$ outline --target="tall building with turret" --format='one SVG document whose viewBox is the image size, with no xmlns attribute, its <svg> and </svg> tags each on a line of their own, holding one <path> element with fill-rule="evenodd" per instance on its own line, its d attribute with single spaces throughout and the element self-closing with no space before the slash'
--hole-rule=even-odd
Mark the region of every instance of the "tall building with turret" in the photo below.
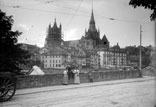
<svg viewBox="0 0 156 107">
<path fill-rule="evenodd" d="M 50 23 L 49 26 L 47 30 L 47 36 L 45 40 L 45 48 L 52 48 L 58 46 L 60 46 L 62 42 L 63 41 L 61 36 L 62 32 L 62 28 L 61 23 L 58 28 L 56 21 L 56 20 L 56 18 L 52 27 Z"/>
</svg>

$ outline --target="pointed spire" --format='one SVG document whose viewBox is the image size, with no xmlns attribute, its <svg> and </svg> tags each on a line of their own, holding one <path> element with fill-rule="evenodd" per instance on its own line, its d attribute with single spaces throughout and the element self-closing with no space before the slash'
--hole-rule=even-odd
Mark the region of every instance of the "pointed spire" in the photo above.
<svg viewBox="0 0 156 107">
<path fill-rule="evenodd" d="M 92 10 L 90 22 L 89 25 L 90 23 L 89 28 L 89 30 L 93 32 L 96 32 L 97 30 L 95 26 L 95 22 L 94 17 L 93 8 Z"/>
<path fill-rule="evenodd" d="M 50 22 L 47 30 L 48 35 L 49 34 L 51 30 L 51 25 Z"/>
<path fill-rule="evenodd" d="M 98 35 L 99 33 L 98 38 L 100 38 L 100 29 L 98 27 Z"/>
<path fill-rule="evenodd" d="M 57 27 L 56 18 L 55 19 L 53 27 Z"/>
<path fill-rule="evenodd" d="M 94 16 L 93 9 L 92 10 L 90 22 L 90 24 L 95 24 Z"/>
<path fill-rule="evenodd" d="M 48 29 L 51 29 L 51 24 L 49 22 L 49 26 Z"/>
</svg>

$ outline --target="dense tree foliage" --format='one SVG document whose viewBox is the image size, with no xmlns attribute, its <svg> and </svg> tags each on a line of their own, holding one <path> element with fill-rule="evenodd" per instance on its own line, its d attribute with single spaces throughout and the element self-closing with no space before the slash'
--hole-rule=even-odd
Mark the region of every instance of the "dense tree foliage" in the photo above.
<svg viewBox="0 0 156 107">
<path fill-rule="evenodd" d="M 43 64 L 40 60 L 29 60 L 29 64 L 28 62 L 27 66 L 29 69 L 33 67 L 35 65 L 41 68 L 43 68 L 44 65 Z"/>
<path fill-rule="evenodd" d="M 153 20 L 156 18 L 156 1 L 154 0 L 130 0 L 129 5 L 131 5 L 135 8 L 141 6 L 142 6 L 146 9 L 147 8 L 153 10 L 153 12 L 150 17 L 152 21 Z"/>
<path fill-rule="evenodd" d="M 7 71 L 12 72 L 16 72 L 18 73 L 20 71 L 19 64 L 24 64 L 26 63 L 28 58 L 29 58 L 29 56 L 28 52 L 23 50 L 20 48 L 20 44 L 17 44 L 17 39 L 19 35 L 20 37 L 21 33 L 22 32 L 16 31 L 12 31 L 12 28 L 14 20 L 13 21 L 12 16 L 6 16 L 6 14 L 0 10 L 0 51 L 1 49 L 0 54 L 0 72 L 4 72 Z"/>
</svg>

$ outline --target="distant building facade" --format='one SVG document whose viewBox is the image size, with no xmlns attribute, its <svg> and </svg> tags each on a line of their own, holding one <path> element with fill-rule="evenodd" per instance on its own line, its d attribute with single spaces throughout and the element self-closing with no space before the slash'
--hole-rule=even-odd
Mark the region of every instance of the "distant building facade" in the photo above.
<svg viewBox="0 0 156 107">
<path fill-rule="evenodd" d="M 110 47 L 110 43 L 107 38 L 105 34 L 102 38 L 101 40 L 100 35 L 100 31 L 99 29 L 97 30 L 95 23 L 93 10 L 92 9 L 91 16 L 89 24 L 89 27 L 87 31 L 85 29 L 85 33 L 84 36 L 82 36 L 80 40 L 63 41 L 61 34 L 62 32 L 62 28 L 61 23 L 59 27 L 57 27 L 56 20 L 56 18 L 54 22 L 53 27 L 52 28 L 50 24 L 47 31 L 47 36 L 45 40 L 45 44 L 44 48 L 42 48 L 40 52 L 41 56 L 41 60 L 44 64 L 44 68 L 65 68 L 68 63 L 72 62 L 85 67 L 98 68 L 115 68 L 126 67 L 128 64 L 128 57 L 126 52 L 121 49 L 120 48 L 118 44 L 113 47 Z"/>
<path fill-rule="evenodd" d="M 64 49 L 54 48 L 56 49 L 45 51 L 47 52 L 42 53 L 40 59 L 41 57 L 41 62 L 44 64 L 44 68 L 55 68 L 60 69 L 65 68 L 66 65 L 63 63 L 69 60 L 69 58 L 68 54 L 64 51 L 62 50 Z"/>
<path fill-rule="evenodd" d="M 103 68 L 109 69 L 110 68 L 122 68 L 128 66 L 128 65 L 127 61 L 128 63 L 127 54 L 121 50 L 118 50 L 110 49 L 108 50 L 98 51 L 98 52 L 100 59 L 99 57 L 100 61 L 100 67 Z"/>
</svg>

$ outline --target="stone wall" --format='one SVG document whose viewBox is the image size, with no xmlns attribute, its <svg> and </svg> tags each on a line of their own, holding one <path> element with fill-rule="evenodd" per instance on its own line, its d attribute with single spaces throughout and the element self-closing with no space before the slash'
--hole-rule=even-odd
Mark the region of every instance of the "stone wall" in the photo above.
<svg viewBox="0 0 156 107">
<path fill-rule="evenodd" d="M 29 88 L 38 87 L 49 86 L 58 85 L 62 85 L 63 74 L 53 74 L 49 75 L 38 75 L 24 76 L 20 76 L 18 79 L 17 83 L 17 87 L 18 89 Z M 131 78 L 135 78 L 139 77 L 139 71 L 110 71 L 108 72 L 93 72 L 92 74 L 93 82 L 103 81 L 110 80 L 124 79 Z M 80 73 L 80 79 L 81 83 L 86 83 L 90 82 L 89 79 L 88 73 Z M 72 84 L 73 82 L 72 80 L 68 83 Z"/>
</svg>

